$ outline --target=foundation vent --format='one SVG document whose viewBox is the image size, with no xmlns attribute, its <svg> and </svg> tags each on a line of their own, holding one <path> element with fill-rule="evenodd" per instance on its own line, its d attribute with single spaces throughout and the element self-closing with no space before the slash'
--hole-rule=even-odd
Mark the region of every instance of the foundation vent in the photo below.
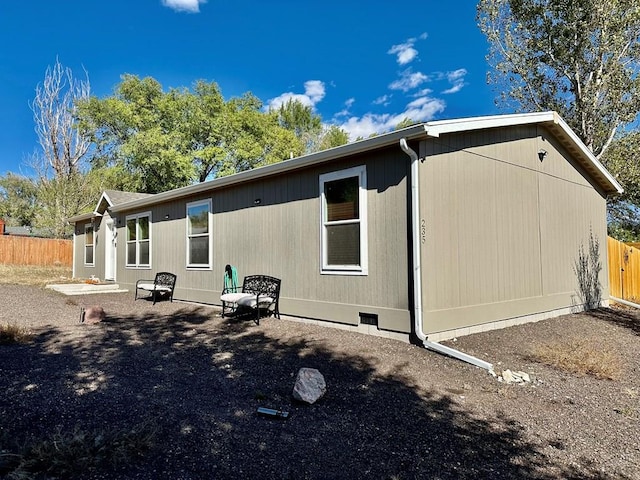
<svg viewBox="0 0 640 480">
<path fill-rule="evenodd" d="M 360 324 L 378 326 L 378 315 L 376 314 L 366 313 L 360 312 L 359 314 L 360 320 Z"/>
</svg>

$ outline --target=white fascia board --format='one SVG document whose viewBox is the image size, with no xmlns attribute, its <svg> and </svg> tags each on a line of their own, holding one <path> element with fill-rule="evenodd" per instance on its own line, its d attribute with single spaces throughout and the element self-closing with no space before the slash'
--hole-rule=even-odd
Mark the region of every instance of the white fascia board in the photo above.
<svg viewBox="0 0 640 480">
<path fill-rule="evenodd" d="M 475 117 L 428 122 L 424 125 L 427 135 L 431 137 L 438 137 L 442 134 L 453 133 L 482 129 L 495 128 L 545 122 L 554 121 L 557 115 L 551 112 L 541 112 L 522 114 L 499 115 Z"/>
<path fill-rule="evenodd" d="M 602 164 L 598 160 L 591 151 L 579 138 L 560 116 L 556 114 L 554 122 L 562 128 L 565 133 L 587 158 L 592 164 L 609 182 L 616 191 L 619 194 L 623 193 L 624 189 L 620 184 Z"/>
<path fill-rule="evenodd" d="M 109 208 L 114 205 L 113 204 L 112 200 L 111 200 L 106 191 L 104 191 L 101 196 L 96 205 L 94 212 L 97 215 L 101 215 L 103 214 L 99 211 L 101 203 L 102 203 L 103 199 L 107 202 L 108 206 L 107 208 Z"/>
<path fill-rule="evenodd" d="M 94 218 L 100 217 L 104 216 L 102 214 L 95 212 L 91 212 L 83 214 L 82 214 L 67 218 L 66 221 L 71 224 L 71 223 L 75 223 L 87 220 L 90 220 Z"/>
<path fill-rule="evenodd" d="M 150 205 L 185 197 L 202 192 L 287 172 L 306 167 L 377 149 L 381 147 L 397 144 L 401 138 L 413 139 L 425 136 L 425 129 L 423 124 L 418 124 L 410 127 L 356 142 L 288 160 L 223 177 L 165 192 L 160 193 L 147 197 L 116 205 L 110 207 L 109 211 L 116 212 L 140 208 Z"/>
</svg>

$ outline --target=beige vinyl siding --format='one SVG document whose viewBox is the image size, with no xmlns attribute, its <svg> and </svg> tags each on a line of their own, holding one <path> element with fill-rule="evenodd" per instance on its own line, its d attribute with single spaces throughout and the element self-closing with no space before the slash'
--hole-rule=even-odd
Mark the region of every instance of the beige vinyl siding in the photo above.
<svg viewBox="0 0 640 480">
<path fill-rule="evenodd" d="M 104 260 L 105 254 L 104 250 L 105 234 L 104 219 L 101 217 L 96 217 L 93 224 L 94 230 L 94 250 L 93 248 L 94 260 L 93 265 L 85 265 L 85 225 L 91 224 L 91 220 L 82 221 L 75 224 L 74 233 L 74 270 L 73 274 L 76 279 L 86 279 L 91 277 L 92 275 L 100 279 L 104 279 Z"/>
<path fill-rule="evenodd" d="M 379 314 L 379 328 L 405 332 L 410 332 L 410 316 L 408 303 L 407 182 L 408 159 L 397 146 L 365 155 L 354 156 L 340 161 L 212 191 L 204 194 L 142 209 L 152 213 L 152 271 L 142 271 L 124 268 L 123 241 L 118 246 L 118 283 L 130 287 L 139 279 L 163 270 L 178 274 L 175 298 L 218 304 L 224 269 L 227 263 L 237 266 L 240 278 L 250 274 L 268 274 L 282 279 L 281 313 L 357 325 L 360 312 Z M 321 275 L 320 270 L 320 212 L 319 175 L 365 164 L 367 179 L 368 254 L 369 271 L 365 276 L 341 275 Z M 213 218 L 212 271 L 195 271 L 186 268 L 186 244 L 185 215 L 186 203 L 212 198 Z M 136 211 L 118 212 L 119 236 L 124 234 L 124 218 Z"/>
<path fill-rule="evenodd" d="M 428 334 L 567 307 L 575 302 L 576 280 L 573 267 L 580 243 L 587 245 L 590 225 L 603 243 L 606 238 L 605 200 L 565 158 L 566 153 L 535 126 L 508 129 L 485 130 L 429 140 L 421 145 L 421 156 L 427 156 L 420 169 L 421 195 L 421 214 L 427 226 L 425 241 L 422 247 L 424 329 Z M 538 151 L 542 148 L 548 152 L 543 161 L 539 160 Z"/>
</svg>

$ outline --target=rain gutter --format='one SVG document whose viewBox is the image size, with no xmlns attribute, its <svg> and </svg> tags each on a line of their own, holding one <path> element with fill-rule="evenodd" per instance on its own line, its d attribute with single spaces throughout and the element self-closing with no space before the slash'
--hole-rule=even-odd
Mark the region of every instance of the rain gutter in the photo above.
<svg viewBox="0 0 640 480">
<path fill-rule="evenodd" d="M 422 287 L 420 239 L 419 180 L 419 158 L 416 152 L 408 146 L 407 139 L 404 137 L 399 140 L 400 147 L 411 159 L 410 173 L 411 195 L 411 219 L 413 239 L 412 243 L 413 271 L 414 328 L 415 334 L 425 348 L 444 354 L 490 371 L 494 370 L 493 365 L 485 361 L 436 342 L 429 341 L 423 329 L 422 320 Z"/>
</svg>

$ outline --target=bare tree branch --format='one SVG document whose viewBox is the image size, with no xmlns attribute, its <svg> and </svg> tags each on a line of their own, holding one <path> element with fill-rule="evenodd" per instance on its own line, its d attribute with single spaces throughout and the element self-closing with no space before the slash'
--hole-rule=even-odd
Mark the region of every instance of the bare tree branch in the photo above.
<svg viewBox="0 0 640 480">
<path fill-rule="evenodd" d="M 79 170 L 80 163 L 90 147 L 89 139 L 80 134 L 75 127 L 76 111 L 76 101 L 88 99 L 90 94 L 90 85 L 87 72 L 85 71 L 86 80 L 76 80 L 70 68 L 64 68 L 57 58 L 55 64 L 47 68 L 43 82 L 36 87 L 36 95 L 30 106 L 34 114 L 35 128 L 44 157 L 53 170 L 56 177 L 67 176 Z"/>
</svg>

